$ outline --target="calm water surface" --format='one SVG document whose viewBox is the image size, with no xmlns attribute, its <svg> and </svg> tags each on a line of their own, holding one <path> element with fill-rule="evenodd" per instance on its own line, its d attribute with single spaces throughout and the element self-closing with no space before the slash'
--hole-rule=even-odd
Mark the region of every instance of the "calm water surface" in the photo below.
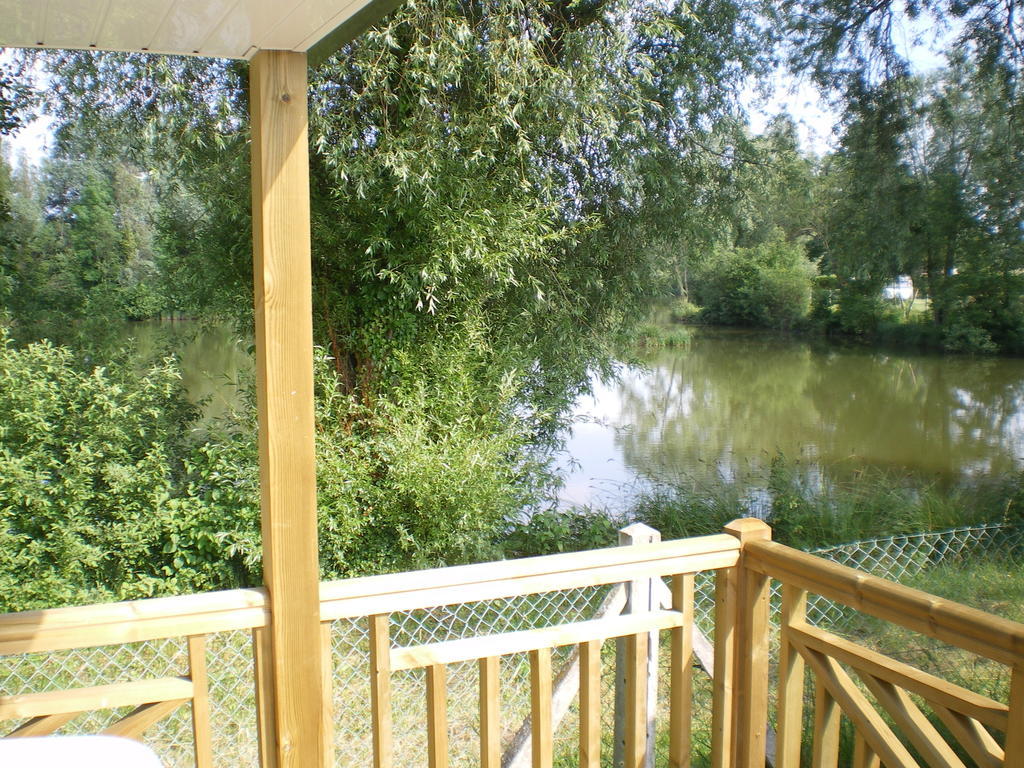
<svg viewBox="0 0 1024 768">
<path fill-rule="evenodd" d="M 757 333 L 699 329 L 688 348 L 662 351 L 647 357 L 645 369 L 624 369 L 619 382 L 595 384 L 594 394 L 576 403 L 577 424 L 571 431 L 561 464 L 566 480 L 560 496 L 563 503 L 625 506 L 635 492 L 657 480 L 735 481 L 755 489 L 762 485 L 772 458 L 781 454 L 804 470 L 811 480 L 838 479 L 872 467 L 947 483 L 974 476 L 1012 472 L 1024 468 L 1024 359 L 908 355 L 806 342 Z M 203 402 L 206 416 L 213 419 L 238 403 L 240 383 L 253 375 L 249 344 L 226 325 L 202 328 L 190 323 L 133 324 L 128 332 L 144 350 L 173 349 L 181 355 L 184 383 L 191 397 Z"/>
<path fill-rule="evenodd" d="M 1024 359 L 909 355 L 817 344 L 756 333 L 700 330 L 687 349 L 662 351 L 646 358 L 647 370 L 626 370 L 618 383 L 596 384 L 594 394 L 576 404 L 580 421 L 570 433 L 563 463 L 567 481 L 560 495 L 564 503 L 622 506 L 637 489 L 659 479 L 731 480 L 756 486 L 764 478 L 772 458 L 779 454 L 802 467 L 811 479 L 838 478 L 871 467 L 948 483 L 972 476 L 1011 472 L 1024 466 Z"/>
<path fill-rule="evenodd" d="M 191 321 L 167 322 L 148 321 L 126 324 L 124 336 L 136 343 L 140 351 L 146 354 L 172 352 L 180 356 L 183 385 L 190 399 L 202 405 L 203 415 L 210 420 L 219 417 L 240 404 L 242 389 L 253 374 L 254 364 L 249 351 L 251 339 L 240 337 L 230 325 L 201 325 Z"/>
</svg>

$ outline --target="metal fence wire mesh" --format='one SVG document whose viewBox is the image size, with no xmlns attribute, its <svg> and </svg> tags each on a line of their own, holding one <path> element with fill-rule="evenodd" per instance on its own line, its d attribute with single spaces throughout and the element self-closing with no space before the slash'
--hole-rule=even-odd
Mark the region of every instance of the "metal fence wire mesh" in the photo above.
<svg viewBox="0 0 1024 768">
<path fill-rule="evenodd" d="M 507 599 L 445 606 L 390 615 L 391 647 L 397 647 L 535 628 L 585 620 L 594 616 L 610 588 L 602 587 L 558 591 Z M 0 691 L 7 695 L 187 674 L 187 648 L 183 638 L 141 643 L 7 657 L 0 666 Z M 908 579 L 933 566 L 974 558 L 1016 555 L 1024 549 L 1024 535 L 1018 528 L 995 524 L 930 533 L 879 538 L 818 550 L 816 555 L 896 581 Z M 210 635 L 207 650 L 215 765 L 227 768 L 258 765 L 251 633 L 239 631 Z M 368 632 L 365 618 L 332 622 L 333 706 L 335 761 L 337 768 L 361 768 L 372 764 Z M 395 768 L 426 765 L 426 684 L 422 670 L 393 674 Z M 449 665 L 447 695 L 452 767 L 478 764 L 478 671 L 475 663 Z M 512 654 L 501 659 L 502 746 L 507 749 L 529 713 L 529 662 L 526 654 Z M 144 739 L 170 768 L 194 765 L 190 713 L 184 706 L 146 732 Z M 613 719 L 615 642 L 603 645 L 602 713 L 609 756 Z M 710 636 L 713 632 L 714 578 L 702 573 L 696 582 L 695 613 L 699 628 Z M 830 601 L 811 598 L 807 617 L 818 625 L 841 631 L 853 614 Z M 62 729 L 64 733 L 96 733 L 127 712 L 105 711 L 81 715 Z M 576 746 L 578 719 L 574 704 L 556 732 L 556 755 L 569 756 Z M 553 654 L 553 675 L 570 672 L 574 649 L 564 647 Z M 694 682 L 699 706 L 709 705 L 710 689 L 699 674 Z M 710 735 L 695 732 L 695 752 L 706 749 Z M 20 723 L 4 723 L 6 733 Z"/>
</svg>

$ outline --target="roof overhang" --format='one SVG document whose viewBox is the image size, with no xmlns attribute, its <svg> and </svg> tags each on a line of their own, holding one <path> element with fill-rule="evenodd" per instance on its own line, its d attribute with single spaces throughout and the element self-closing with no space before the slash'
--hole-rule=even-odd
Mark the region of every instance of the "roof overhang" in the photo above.
<svg viewBox="0 0 1024 768">
<path fill-rule="evenodd" d="M 314 63 L 324 59 L 398 6 L 401 0 L 0 0 L 0 47 L 88 49 L 247 59 L 260 50 L 282 50 L 308 53 Z"/>
</svg>

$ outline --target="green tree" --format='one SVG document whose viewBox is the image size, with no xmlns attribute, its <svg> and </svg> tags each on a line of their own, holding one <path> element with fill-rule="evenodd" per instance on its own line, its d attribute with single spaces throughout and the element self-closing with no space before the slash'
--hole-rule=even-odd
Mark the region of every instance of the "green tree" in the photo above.
<svg viewBox="0 0 1024 768">
<path fill-rule="evenodd" d="M 667 186 L 662 171 L 682 164 L 695 176 L 711 154 L 701 143 L 710 125 L 738 110 L 733 100 L 747 74 L 764 65 L 764 38 L 753 1 L 706 0 L 683 7 L 653 2 L 539 0 L 466 2 L 405 3 L 393 16 L 310 74 L 315 334 L 329 354 L 334 378 L 321 383 L 320 434 L 338 450 L 322 483 L 321 505 L 330 516 L 325 568 L 397 567 L 400 558 L 431 562 L 469 557 L 476 543 L 530 499 L 540 475 L 531 457 L 550 444 L 566 406 L 587 382 L 590 367 L 610 364 L 614 339 L 642 314 L 666 267 L 653 245 L 672 223 L 662 212 L 680 204 L 679 188 Z M 47 97 L 61 124 L 61 141 L 124 147 L 142 167 L 153 168 L 161 204 L 159 241 L 178 302 L 246 318 L 251 309 L 245 65 L 134 56 L 59 53 L 46 59 L 55 77 Z M 364 559 L 349 543 L 356 531 L 382 539 Z"/>
</svg>

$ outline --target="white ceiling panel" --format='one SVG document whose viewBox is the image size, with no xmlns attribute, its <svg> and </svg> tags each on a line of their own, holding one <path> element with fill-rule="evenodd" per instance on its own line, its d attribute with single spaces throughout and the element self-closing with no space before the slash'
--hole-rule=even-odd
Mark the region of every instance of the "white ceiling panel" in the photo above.
<svg viewBox="0 0 1024 768">
<path fill-rule="evenodd" d="M 36 45 L 40 38 L 45 8 L 45 0 L 34 3 L 20 3 L 6 12 L 0 13 L 0 37 L 8 38 L 12 41 L 10 45 L 18 47 L 28 47 Z"/>
<path fill-rule="evenodd" d="M 259 49 L 307 51 L 359 12 L 381 9 L 378 18 L 395 0 L 0 0 L 0 47 L 98 48 L 107 50 L 138 51 L 231 58 L 249 58 Z"/>
<path fill-rule="evenodd" d="M 238 50 L 243 57 L 250 47 L 258 47 L 260 41 L 266 38 L 275 25 L 279 24 L 282 17 L 290 13 L 299 0 L 244 0 L 233 8 L 222 22 L 212 33 L 207 42 L 210 47 L 223 50 Z M 290 47 L 283 50 L 293 50 Z"/>
<path fill-rule="evenodd" d="M 261 43 L 261 47 L 270 48 L 285 46 L 292 48 L 300 46 L 310 37 L 315 37 L 314 43 L 339 25 L 350 16 L 353 11 L 366 4 L 357 0 L 301 0 L 292 13 L 284 17 L 280 22 Z"/>
<path fill-rule="evenodd" d="M 106 12 L 108 3 L 104 0 L 49 0 L 48 5 L 43 39 L 50 45 L 61 47 L 73 45 L 81 40 L 84 35 L 90 45 L 96 43 L 96 34 L 98 25 Z"/>
<path fill-rule="evenodd" d="M 149 48 L 155 32 L 169 14 L 176 0 L 152 0 L 148 2 L 124 2 L 113 0 L 112 6 L 101 28 L 97 45 L 103 49 L 130 50 L 141 50 Z"/>
<path fill-rule="evenodd" d="M 177 51 L 196 53 L 201 50 L 205 41 L 233 8 L 238 4 L 240 0 L 176 0 L 169 13 L 151 41 L 150 49 L 162 51 Z"/>
</svg>

